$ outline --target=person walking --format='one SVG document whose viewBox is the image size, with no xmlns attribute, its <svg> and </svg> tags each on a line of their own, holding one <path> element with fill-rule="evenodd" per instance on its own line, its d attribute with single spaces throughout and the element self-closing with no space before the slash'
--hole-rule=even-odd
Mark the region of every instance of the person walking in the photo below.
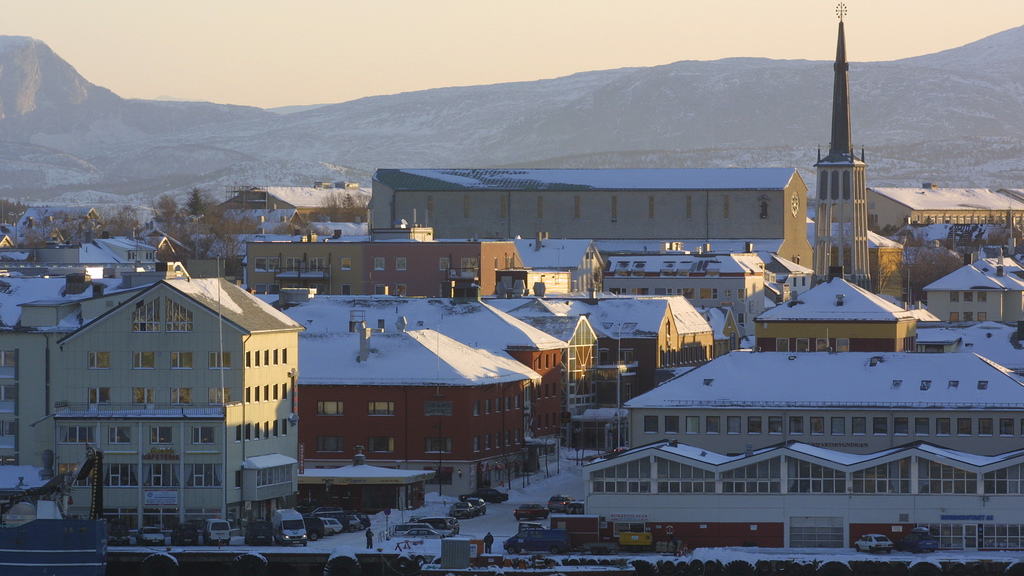
<svg viewBox="0 0 1024 576">
<path fill-rule="evenodd" d="M 373 542 L 374 536 L 372 528 L 368 528 L 365 533 L 366 537 L 366 549 L 373 549 Z"/>
<path fill-rule="evenodd" d="M 492 550 L 492 546 L 494 541 L 493 535 L 489 532 L 488 532 L 483 539 L 485 547 L 485 554 L 491 554 Z"/>
</svg>

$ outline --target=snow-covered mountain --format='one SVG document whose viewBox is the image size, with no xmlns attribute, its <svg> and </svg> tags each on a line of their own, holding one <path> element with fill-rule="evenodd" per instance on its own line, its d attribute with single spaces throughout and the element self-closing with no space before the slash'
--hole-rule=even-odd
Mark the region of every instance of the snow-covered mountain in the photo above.
<svg viewBox="0 0 1024 576">
<path fill-rule="evenodd" d="M 794 166 L 810 174 L 818 146 L 828 147 L 832 61 L 786 61 L 752 58 L 679 62 L 663 66 L 587 72 L 550 80 L 431 90 L 366 98 L 283 115 L 255 108 L 190 102 L 126 100 L 86 80 L 41 42 L 22 37 L 0 37 L 0 193 L 40 197 L 81 189 L 123 194 L 239 184 L 307 185 L 316 180 L 356 180 L 366 185 L 376 167 L 543 167 Z M 1023 26 L 944 52 L 891 62 L 852 62 L 850 75 L 854 143 L 866 149 L 871 186 L 913 185 L 928 180 L 946 186 L 1021 187 L 1024 174 L 1024 33 Z"/>
</svg>

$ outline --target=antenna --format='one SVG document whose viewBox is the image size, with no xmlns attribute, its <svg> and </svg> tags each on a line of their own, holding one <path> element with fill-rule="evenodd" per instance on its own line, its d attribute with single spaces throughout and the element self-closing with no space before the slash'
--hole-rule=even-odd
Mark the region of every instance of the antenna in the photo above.
<svg viewBox="0 0 1024 576">
<path fill-rule="evenodd" d="M 836 13 L 841 23 L 843 21 L 843 17 L 847 14 L 847 8 L 844 2 L 840 2 L 836 8 Z"/>
</svg>

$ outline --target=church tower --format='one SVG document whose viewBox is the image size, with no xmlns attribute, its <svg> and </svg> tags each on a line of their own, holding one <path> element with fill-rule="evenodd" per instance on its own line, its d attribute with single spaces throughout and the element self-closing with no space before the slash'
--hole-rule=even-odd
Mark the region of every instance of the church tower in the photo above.
<svg viewBox="0 0 1024 576">
<path fill-rule="evenodd" d="M 830 146 L 828 156 L 819 159 L 815 166 L 817 170 L 817 208 L 815 228 L 814 261 L 815 282 L 827 281 L 831 267 L 842 266 L 847 280 L 866 289 L 871 290 L 867 241 L 866 162 L 854 155 L 851 140 L 848 72 L 843 17 L 846 7 L 841 3 L 836 11 L 839 16 L 838 42 L 834 71 L 834 88 Z"/>
</svg>

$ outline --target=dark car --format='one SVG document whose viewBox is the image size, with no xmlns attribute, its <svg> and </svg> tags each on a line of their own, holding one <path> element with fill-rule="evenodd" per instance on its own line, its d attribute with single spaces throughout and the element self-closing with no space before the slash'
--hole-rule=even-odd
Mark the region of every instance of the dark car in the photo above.
<svg viewBox="0 0 1024 576">
<path fill-rule="evenodd" d="M 574 501 L 575 499 L 569 496 L 561 495 L 554 495 L 548 500 L 547 507 L 551 512 L 566 513 L 566 505 L 570 502 Z"/>
<path fill-rule="evenodd" d="M 924 552 L 932 552 L 938 549 L 939 544 L 936 538 L 930 532 L 927 528 L 915 528 L 906 536 L 894 545 L 897 550 L 915 553 Z"/>
<path fill-rule="evenodd" d="M 584 502 L 578 501 L 568 502 L 565 506 L 565 514 L 585 514 L 585 507 Z"/>
<path fill-rule="evenodd" d="M 187 521 L 176 526 L 172 532 L 171 539 L 171 544 L 176 546 L 193 545 L 198 545 L 202 528 L 197 522 L 191 521 Z"/>
<path fill-rule="evenodd" d="M 337 507 L 320 507 L 313 511 L 311 516 L 322 517 L 331 517 L 337 519 L 346 532 L 352 532 L 358 530 L 357 524 L 361 525 L 358 520 L 342 509 Z"/>
<path fill-rule="evenodd" d="M 368 529 L 371 525 L 371 521 L 368 515 L 364 513 L 360 512 L 352 512 L 346 511 L 350 516 L 358 520 L 360 524 L 362 530 Z"/>
<path fill-rule="evenodd" d="M 493 488 L 479 488 L 469 493 L 458 496 L 460 501 L 465 501 L 470 498 L 479 498 L 490 503 L 501 503 L 507 501 L 509 497 L 508 493 L 501 492 Z"/>
<path fill-rule="evenodd" d="M 467 519 L 476 517 L 478 515 L 473 504 L 468 502 L 455 502 L 450 508 L 449 515 L 457 519 Z"/>
<path fill-rule="evenodd" d="M 485 500 L 478 498 L 467 498 L 464 502 L 472 504 L 475 510 L 475 515 L 479 516 L 487 514 L 487 503 Z"/>
<path fill-rule="evenodd" d="M 273 546 L 274 537 L 273 524 L 267 520 L 253 520 L 247 527 L 244 539 L 246 545 L 253 546 Z"/>
<path fill-rule="evenodd" d="M 527 504 L 523 504 L 517 507 L 514 512 L 514 516 L 516 520 L 531 519 L 529 520 L 542 519 L 546 519 L 550 513 L 549 509 L 539 504 L 529 503 Z"/>
<path fill-rule="evenodd" d="M 309 541 L 315 541 L 325 536 L 325 529 L 323 524 L 319 517 L 310 515 L 303 516 L 303 521 L 305 526 L 307 537 Z"/>
<path fill-rule="evenodd" d="M 123 521 L 112 521 L 108 527 L 108 545 L 117 546 L 127 546 L 131 544 L 130 532 L 128 524 Z"/>
</svg>

